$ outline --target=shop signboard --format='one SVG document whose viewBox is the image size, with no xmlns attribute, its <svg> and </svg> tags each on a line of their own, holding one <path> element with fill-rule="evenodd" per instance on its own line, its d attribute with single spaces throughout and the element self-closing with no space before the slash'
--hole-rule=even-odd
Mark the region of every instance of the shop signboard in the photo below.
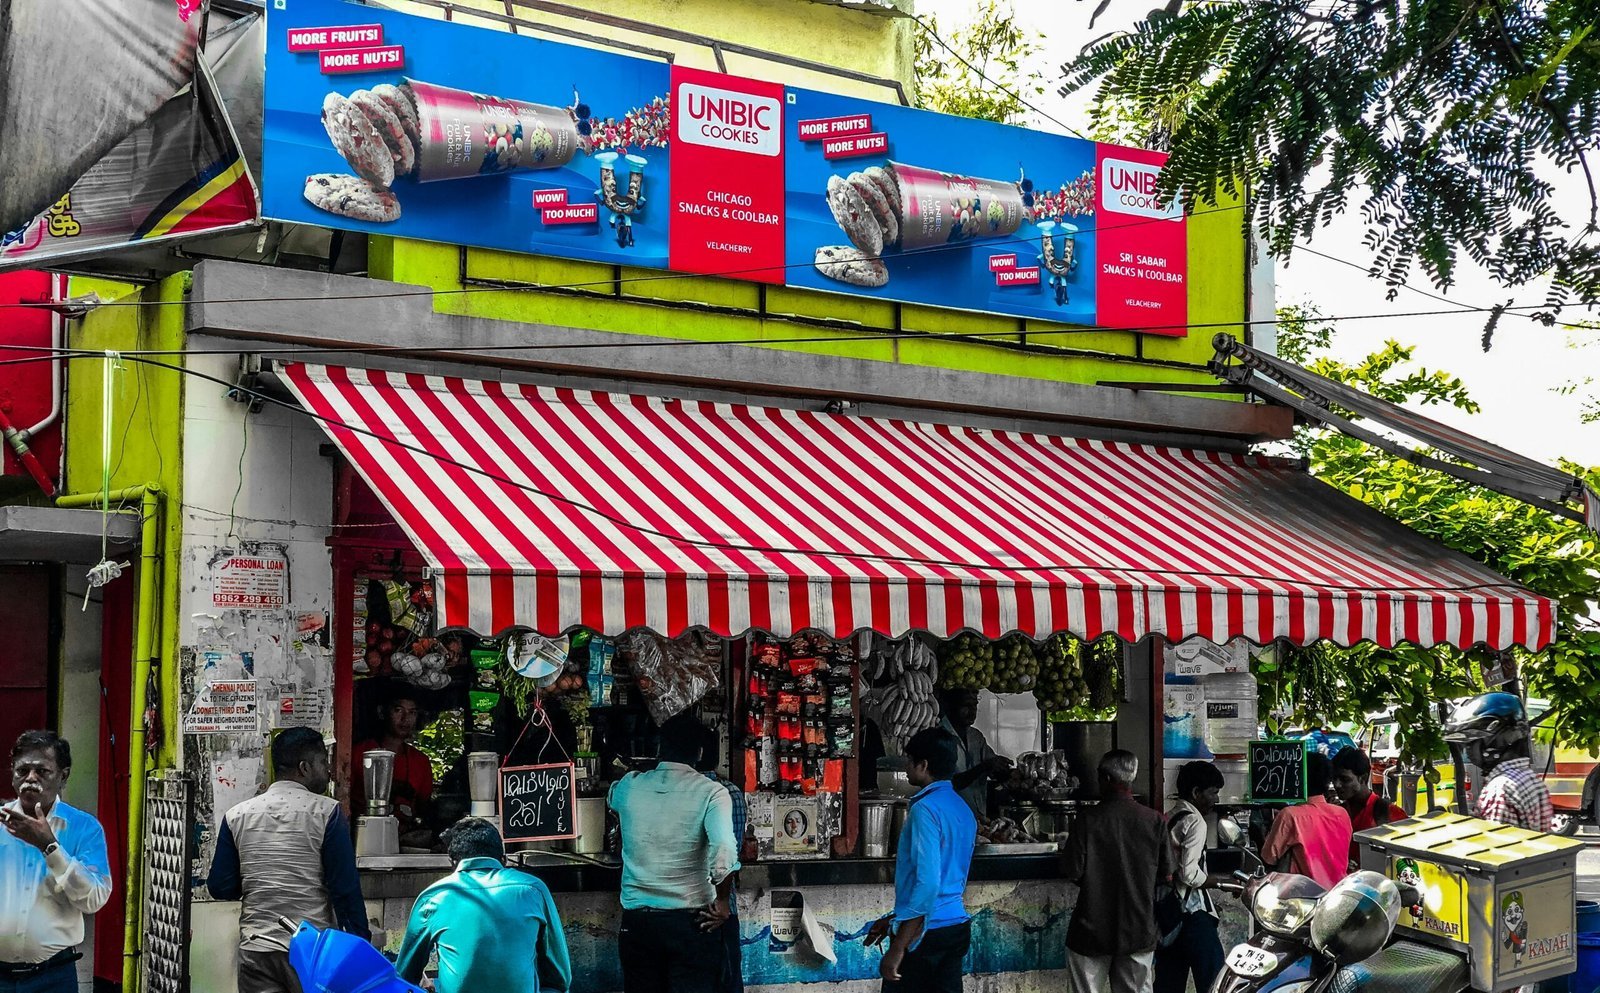
<svg viewBox="0 0 1600 993">
<path fill-rule="evenodd" d="M 1248 748 L 1248 777 L 1250 802 L 1258 803 L 1298 803 L 1307 800 L 1307 743 L 1303 741 L 1274 739 L 1251 741 Z"/>
<path fill-rule="evenodd" d="M 530 842 L 576 838 L 575 814 L 577 807 L 575 765 L 570 762 L 564 762 L 502 768 L 499 773 L 500 787 L 499 809 L 504 840 L 508 842 Z"/>
<path fill-rule="evenodd" d="M 1171 335 L 1187 333 L 1187 231 L 1182 211 L 1156 197 L 1161 154 L 687 68 L 600 50 L 328 0 L 276 0 L 269 10 L 264 121 L 264 213 L 274 219 L 463 245 L 741 279 L 925 305 Z"/>
</svg>

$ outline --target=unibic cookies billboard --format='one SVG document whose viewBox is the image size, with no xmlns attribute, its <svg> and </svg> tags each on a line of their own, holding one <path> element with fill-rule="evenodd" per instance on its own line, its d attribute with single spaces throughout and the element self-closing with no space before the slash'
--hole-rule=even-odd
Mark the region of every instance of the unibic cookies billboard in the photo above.
<svg viewBox="0 0 1600 993">
<path fill-rule="evenodd" d="M 1184 217 L 1155 196 L 1160 154 L 823 93 L 329 0 L 275 0 L 269 6 L 264 135 L 264 214 L 274 219 L 427 240 L 765 282 L 935 306 L 1165 334 L 1185 334 L 1187 253 Z"/>
</svg>

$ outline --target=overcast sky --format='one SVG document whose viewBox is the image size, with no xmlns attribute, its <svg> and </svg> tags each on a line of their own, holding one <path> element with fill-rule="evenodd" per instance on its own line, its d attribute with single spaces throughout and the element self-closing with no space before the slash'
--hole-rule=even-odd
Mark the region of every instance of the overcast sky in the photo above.
<svg viewBox="0 0 1600 993">
<path fill-rule="evenodd" d="M 1600 466 L 1600 424 L 1580 424 L 1580 397 L 1558 395 L 1556 387 L 1590 374 L 1600 381 L 1600 334 L 1590 334 L 1591 348 L 1575 348 L 1572 334 L 1508 316 L 1500 323 L 1491 352 L 1484 354 L 1479 344 L 1485 314 L 1468 312 L 1459 316 L 1434 316 L 1355 321 L 1340 325 L 1334 352 L 1341 357 L 1360 358 L 1390 338 L 1415 346 L 1419 365 L 1458 374 L 1484 410 L 1474 417 L 1430 407 L 1431 414 L 1515 450 L 1550 462 L 1561 456 Z M 1130 25 L 1154 5 L 1153 0 L 1115 0 L 1090 33 L 1088 22 L 1095 3 L 1088 0 L 1012 0 L 1022 22 L 1043 35 L 1043 51 L 1034 60 L 1048 81 L 1046 95 L 1036 102 L 1040 110 L 1078 129 L 1086 129 L 1088 95 L 1056 96 L 1060 63 L 1073 57 L 1091 37 Z M 1277 272 L 1278 304 L 1310 302 L 1329 315 L 1388 314 L 1447 309 L 1447 305 L 1403 289 L 1394 301 L 1385 300 L 1387 287 L 1352 268 L 1300 252 Z M 1481 272 L 1469 270 L 1445 296 L 1470 306 L 1490 306 L 1514 297 L 1517 304 L 1543 302 L 1544 287 L 1528 286 L 1512 292 L 1495 285 Z M 1363 247 L 1359 213 L 1318 232 L 1309 244 L 1319 251 L 1365 266 L 1370 254 Z M 937 15 L 943 35 L 971 17 L 976 0 L 916 0 L 918 13 Z M 1587 199 L 1572 189 L 1570 214 L 1581 220 L 1587 210 Z M 1063 130 L 1042 116 L 1029 124 L 1042 130 Z M 1413 285 L 1433 293 L 1438 290 L 1420 274 L 1413 277 Z"/>
</svg>

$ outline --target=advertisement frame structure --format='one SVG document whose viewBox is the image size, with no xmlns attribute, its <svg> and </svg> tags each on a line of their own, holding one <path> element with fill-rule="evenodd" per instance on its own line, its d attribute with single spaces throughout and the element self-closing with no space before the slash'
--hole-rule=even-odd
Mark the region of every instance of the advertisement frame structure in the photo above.
<svg viewBox="0 0 1600 993">
<path fill-rule="evenodd" d="M 1056 323 L 1181 337 L 1187 334 L 1187 223 L 1179 205 L 1160 202 L 1155 189 L 1165 155 L 659 62 L 627 55 L 327 0 L 286 0 L 269 12 L 264 147 L 264 211 L 274 219 L 427 241 L 755 282 Z"/>
</svg>

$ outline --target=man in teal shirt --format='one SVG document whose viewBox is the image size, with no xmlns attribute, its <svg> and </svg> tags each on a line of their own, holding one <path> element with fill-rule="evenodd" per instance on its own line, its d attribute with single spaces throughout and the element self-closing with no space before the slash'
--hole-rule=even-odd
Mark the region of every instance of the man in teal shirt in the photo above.
<svg viewBox="0 0 1600 993">
<path fill-rule="evenodd" d="M 621 916 L 618 951 L 626 993 L 721 993 L 725 979 L 726 955 L 721 930 L 728 919 L 733 873 L 740 869 L 729 790 L 695 770 L 703 751 L 704 727 L 687 711 L 664 721 L 659 730 L 659 762 L 654 771 L 628 774 L 610 788 L 609 805 L 618 816 L 622 838 Z"/>
<path fill-rule="evenodd" d="M 438 948 L 437 993 L 566 993 L 571 987 L 571 963 L 560 919 L 548 888 L 536 877 L 504 865 L 504 844 L 492 823 L 471 816 L 458 822 L 448 831 L 448 852 L 456 871 L 425 890 L 414 904 L 397 963 L 398 971 L 408 982 L 419 983 L 433 949 Z"/>
</svg>

